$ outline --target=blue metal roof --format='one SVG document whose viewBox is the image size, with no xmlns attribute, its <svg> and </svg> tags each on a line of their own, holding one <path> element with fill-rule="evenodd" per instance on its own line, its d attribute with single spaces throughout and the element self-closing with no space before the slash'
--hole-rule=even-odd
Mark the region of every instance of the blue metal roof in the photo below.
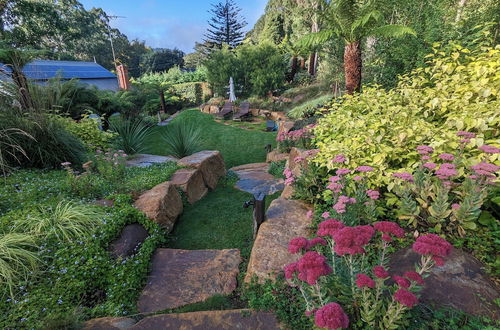
<svg viewBox="0 0 500 330">
<path fill-rule="evenodd" d="M 34 80 L 44 80 L 57 77 L 64 79 L 89 79 L 112 78 L 116 78 L 116 75 L 115 75 L 97 63 L 91 62 L 68 61 L 36 60 L 27 64 L 23 69 L 23 71 L 27 78 Z M 0 63 L 0 71 L 4 70 L 10 74 L 11 69 L 7 66 Z"/>
</svg>

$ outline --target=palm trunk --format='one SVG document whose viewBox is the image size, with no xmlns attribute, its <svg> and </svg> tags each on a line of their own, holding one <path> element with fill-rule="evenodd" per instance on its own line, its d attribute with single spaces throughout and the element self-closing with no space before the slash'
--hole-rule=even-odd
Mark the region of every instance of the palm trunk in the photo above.
<svg viewBox="0 0 500 330">
<path fill-rule="evenodd" d="M 303 70 L 305 69 L 305 59 L 302 57 L 300 60 L 300 69 Z"/>
<path fill-rule="evenodd" d="M 166 110 L 166 105 L 164 91 L 162 90 L 160 90 L 160 103 L 161 109 L 164 113 L 168 112 Z"/>
<path fill-rule="evenodd" d="M 291 62 L 291 66 L 290 73 L 288 79 L 289 82 L 293 82 L 295 76 L 297 72 L 298 66 L 298 60 L 297 56 L 292 56 Z"/>
<path fill-rule="evenodd" d="M 23 72 L 14 66 L 12 69 L 12 78 L 16 86 L 17 86 L 20 98 L 20 104 L 22 109 L 26 111 L 34 108 L 33 101 L 30 92 L 27 80 Z"/>
<path fill-rule="evenodd" d="M 345 80 L 346 90 L 347 94 L 352 94 L 360 91 L 361 83 L 361 74 L 362 64 L 361 49 L 361 45 L 359 41 L 356 41 L 351 43 L 346 44 L 344 52 L 344 60 Z"/>
<path fill-rule="evenodd" d="M 309 73 L 311 76 L 315 76 L 316 72 L 315 73 L 316 63 L 316 53 L 311 53 L 309 59 Z"/>
</svg>

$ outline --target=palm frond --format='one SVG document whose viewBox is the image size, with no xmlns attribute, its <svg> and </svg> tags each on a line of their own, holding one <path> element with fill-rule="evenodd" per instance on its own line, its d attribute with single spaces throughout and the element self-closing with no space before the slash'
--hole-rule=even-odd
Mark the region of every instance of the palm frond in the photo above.
<svg viewBox="0 0 500 330">
<path fill-rule="evenodd" d="M 310 49 L 316 48 L 320 46 L 335 36 L 338 36 L 338 33 L 334 30 L 329 29 L 331 30 L 323 30 L 319 32 L 313 33 L 308 34 L 301 38 L 298 42 L 299 47 Z"/>
<path fill-rule="evenodd" d="M 374 36 L 387 37 L 394 37 L 396 38 L 401 37 L 407 35 L 416 35 L 416 32 L 411 28 L 403 25 L 399 25 L 392 24 L 388 25 L 385 25 L 375 28 L 370 31 L 370 35 Z"/>
</svg>

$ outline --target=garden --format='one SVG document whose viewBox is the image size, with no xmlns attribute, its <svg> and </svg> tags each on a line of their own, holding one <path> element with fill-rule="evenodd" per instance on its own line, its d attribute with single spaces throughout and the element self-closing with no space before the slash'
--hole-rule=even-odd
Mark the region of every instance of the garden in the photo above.
<svg viewBox="0 0 500 330">
<path fill-rule="evenodd" d="M 499 4 L 495 1 L 377 1 L 269 0 L 252 29 L 247 29 L 238 1 L 226 0 L 211 5 L 207 33 L 188 55 L 178 49 L 149 48 L 144 41 L 132 40 L 111 25 L 111 17 L 101 8 L 86 9 L 83 3 L 9 1 L 0 8 L 0 298 L 0 327 L 4 329 L 441 329 L 496 329 L 500 327 L 500 184 L 500 85 Z M 85 77 L 67 78 L 62 70 L 39 81 L 28 68 L 36 61 L 98 63 L 116 79 L 116 89 L 107 89 Z M 129 68 L 124 86 L 119 67 Z"/>
</svg>

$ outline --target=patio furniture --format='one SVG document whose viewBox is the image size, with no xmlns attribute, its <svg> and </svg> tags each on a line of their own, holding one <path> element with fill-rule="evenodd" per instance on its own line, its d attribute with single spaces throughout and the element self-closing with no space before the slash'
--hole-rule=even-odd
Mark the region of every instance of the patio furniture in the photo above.
<svg viewBox="0 0 500 330">
<path fill-rule="evenodd" d="M 250 105 L 248 102 L 244 102 L 241 104 L 240 111 L 233 116 L 233 120 L 237 121 L 241 121 L 244 117 L 246 117 L 250 115 Z"/>
<path fill-rule="evenodd" d="M 222 110 L 218 113 L 215 116 L 223 119 L 229 118 L 232 113 L 233 109 L 232 104 L 232 102 L 228 101 L 226 101 L 224 105 Z"/>
</svg>

